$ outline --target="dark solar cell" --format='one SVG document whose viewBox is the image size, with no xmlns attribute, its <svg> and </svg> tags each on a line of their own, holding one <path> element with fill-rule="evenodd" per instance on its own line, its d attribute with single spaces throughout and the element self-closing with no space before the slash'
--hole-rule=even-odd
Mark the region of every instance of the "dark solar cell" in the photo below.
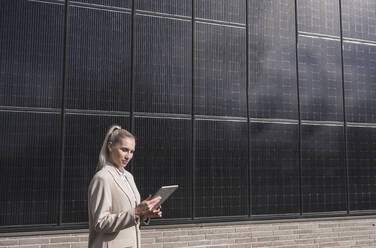
<svg viewBox="0 0 376 248">
<path fill-rule="evenodd" d="M 114 7 L 131 8 L 132 8 L 132 0 L 68 0 L 71 2 L 80 2 L 92 4 L 99 5 L 109 6 Z"/>
<path fill-rule="evenodd" d="M 61 101 L 63 66 L 64 4 L 49 4 L 31 1 L 17 0 L 12 1 L 0 1 L 0 49 L 1 53 L 0 66 L 0 105 L 30 107 L 43 107 L 56 108 L 60 106 Z"/>
<path fill-rule="evenodd" d="M 245 46 L 246 34 L 245 29 L 198 23 L 196 26 L 196 42 L 195 51 L 196 59 L 195 104 L 196 114 L 209 115 L 236 116 L 246 116 L 246 61 Z"/>
<path fill-rule="evenodd" d="M 250 116 L 256 118 L 271 118 L 294 119 L 298 119 L 297 106 L 296 59 L 295 9 L 294 1 L 268 1 L 250 0 L 249 5 L 248 17 L 249 35 L 249 102 Z"/>
<path fill-rule="evenodd" d="M 136 15 L 135 46 L 135 110 L 141 112 L 178 113 L 190 114 L 192 107 L 192 29 L 192 25 L 190 21 L 185 21 L 165 18 Z"/>
<path fill-rule="evenodd" d="M 0 170 L 2 177 L 0 181 L 1 194 L 0 201 L 0 225 L 56 224 L 58 219 L 61 157 L 60 115 L 51 113 L 40 113 L 0 112 L 0 118 L 2 125 L 0 131 Z"/>
<path fill-rule="evenodd" d="M 343 31 L 343 36 L 346 38 L 353 38 L 367 40 L 376 41 L 376 11 L 375 13 L 376 5 L 376 1 L 372 0 L 342 0 L 342 9 Z"/>
<path fill-rule="evenodd" d="M 322 34 L 340 36 L 340 28 L 339 5 L 339 1 L 327 0 L 300 0 L 297 1 L 298 21 L 298 31 L 314 33 Z"/>
<path fill-rule="evenodd" d="M 195 16 L 199 18 L 209 19 L 223 21 L 238 23 L 242 23 L 245 24 L 246 20 L 246 0 L 230 0 L 232 1 L 224 0 L 196 0 L 195 5 Z"/>
<path fill-rule="evenodd" d="M 192 16 L 192 0 L 156 0 L 158 1 L 152 0 L 139 0 L 135 1 L 135 7 L 136 9 L 149 11 L 165 13 L 186 16 Z"/>
<path fill-rule="evenodd" d="M 298 49 L 299 71 L 299 81 L 301 113 L 301 119 L 305 120 L 328 121 L 343 121 L 343 106 L 342 83 L 341 48 L 340 41 L 300 36 Z"/>
<path fill-rule="evenodd" d="M 278 124 L 256 123 L 251 123 L 251 160 L 252 204 L 252 214 L 262 214 L 299 213 L 299 178 L 298 125 L 294 124 Z"/>
<path fill-rule="evenodd" d="M 125 129 L 129 129 L 129 120 L 127 117 L 111 116 L 85 115 L 68 114 L 66 117 L 66 128 L 65 153 L 63 199 L 63 223 L 87 222 L 88 218 L 87 195 L 89 183 L 91 179 L 95 174 L 100 150 L 107 131 L 109 127 L 115 124 L 120 126 Z"/>
<path fill-rule="evenodd" d="M 376 66 L 376 46 L 372 45 L 344 42 L 344 72 L 346 115 L 347 113 L 347 121 L 355 122 L 376 123 Z"/>
<path fill-rule="evenodd" d="M 350 210 L 365 210 L 376 209 L 376 194 L 375 187 L 376 169 L 375 165 L 376 155 L 376 128 L 354 127 L 347 127 L 347 140 L 348 144 L 347 147 L 348 153 L 349 177 Z"/>
<path fill-rule="evenodd" d="M 196 135 L 196 148 L 195 187 L 196 199 L 194 205 L 197 217 L 244 215 L 248 214 L 248 141 L 247 122 L 215 121 L 197 121 L 196 126 L 197 130 Z"/>
<path fill-rule="evenodd" d="M 150 194 L 155 193 L 162 185 L 173 185 L 178 184 L 179 188 L 163 206 L 163 212 L 164 218 L 182 218 L 191 216 L 192 188 L 192 161 L 191 120 L 144 118 L 136 118 L 135 122 L 136 128 L 135 134 L 137 139 L 136 150 L 134 157 L 134 176 L 142 198 L 146 198 Z"/>
<path fill-rule="evenodd" d="M 337 211 L 346 210 L 346 168 L 344 158 L 344 138 L 343 127 L 337 126 L 320 126 L 302 125 L 301 128 L 302 149 L 301 153 L 302 159 L 302 187 L 303 213 Z"/>
<path fill-rule="evenodd" d="M 125 111 L 129 111 L 130 97 L 130 93 L 131 43 L 131 35 L 130 31 L 131 23 L 131 15 L 112 11 L 103 11 L 91 9 L 74 7 L 70 7 L 69 12 L 69 33 L 67 67 L 67 108 L 80 109 L 110 110 Z"/>
</svg>

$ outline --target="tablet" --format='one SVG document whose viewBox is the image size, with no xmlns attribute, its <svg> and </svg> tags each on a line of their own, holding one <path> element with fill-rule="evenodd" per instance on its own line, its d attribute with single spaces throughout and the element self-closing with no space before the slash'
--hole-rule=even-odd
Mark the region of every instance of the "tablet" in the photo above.
<svg viewBox="0 0 376 248">
<path fill-rule="evenodd" d="M 153 210 L 159 207 L 162 203 L 168 199 L 171 195 L 178 187 L 178 185 L 171 185 L 167 186 L 163 186 L 153 195 L 152 199 L 157 197 L 160 196 L 161 198 L 161 200 L 157 203 L 156 203 L 152 209 Z"/>
</svg>

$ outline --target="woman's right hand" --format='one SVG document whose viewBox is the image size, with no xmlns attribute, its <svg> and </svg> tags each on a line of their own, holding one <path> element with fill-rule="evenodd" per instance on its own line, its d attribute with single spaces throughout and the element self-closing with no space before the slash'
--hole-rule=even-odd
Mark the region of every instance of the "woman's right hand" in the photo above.
<svg viewBox="0 0 376 248">
<path fill-rule="evenodd" d="M 140 218 L 142 216 L 147 218 L 151 218 L 162 217 L 162 215 L 161 208 L 159 208 L 152 210 L 155 204 L 156 204 L 160 201 L 161 197 L 158 197 L 151 199 L 151 195 L 150 194 L 148 198 L 147 198 L 138 205 L 135 208 L 135 215 Z"/>
</svg>

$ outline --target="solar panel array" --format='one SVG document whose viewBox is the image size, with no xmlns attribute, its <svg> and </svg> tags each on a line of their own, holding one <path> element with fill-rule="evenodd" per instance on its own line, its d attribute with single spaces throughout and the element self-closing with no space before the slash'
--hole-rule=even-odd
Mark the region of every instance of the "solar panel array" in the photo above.
<svg viewBox="0 0 376 248">
<path fill-rule="evenodd" d="M 118 124 L 134 133 L 137 145 L 134 160 L 127 168 L 133 173 L 143 199 L 162 185 L 179 184 L 179 189 L 164 206 L 164 222 L 177 223 L 184 221 L 262 218 L 277 218 L 281 215 L 294 217 L 319 214 L 354 214 L 364 210 L 373 213 L 376 208 L 375 178 L 376 94 L 376 3 L 372 0 L 279 0 L 136 0 L 78 0 L 66 2 L 59 0 L 0 0 L 0 155 L 1 186 L 0 207 L 0 232 L 10 227 L 20 230 L 27 225 L 33 225 L 36 230 L 43 225 L 59 227 L 87 223 L 87 186 L 95 172 L 98 156 L 106 130 L 112 124 Z"/>
</svg>

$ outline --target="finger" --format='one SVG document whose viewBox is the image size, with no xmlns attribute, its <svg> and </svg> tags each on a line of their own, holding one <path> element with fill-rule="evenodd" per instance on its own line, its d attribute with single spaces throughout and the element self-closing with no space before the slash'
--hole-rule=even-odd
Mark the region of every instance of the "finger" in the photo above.
<svg viewBox="0 0 376 248">
<path fill-rule="evenodd" d="M 153 204 L 153 205 L 161 200 L 161 197 L 159 196 L 150 200 L 150 203 Z"/>
<path fill-rule="evenodd" d="M 149 193 L 149 196 L 144 200 L 147 201 L 151 200 L 151 196 L 152 197 Z"/>
</svg>

